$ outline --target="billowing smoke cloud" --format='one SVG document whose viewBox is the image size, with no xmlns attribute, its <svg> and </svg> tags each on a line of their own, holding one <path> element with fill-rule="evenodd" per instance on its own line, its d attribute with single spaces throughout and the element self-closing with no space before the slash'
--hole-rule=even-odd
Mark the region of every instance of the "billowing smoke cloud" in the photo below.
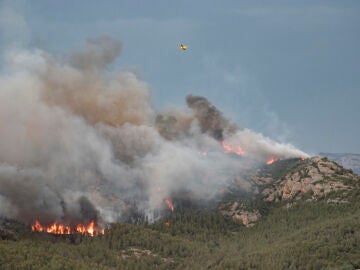
<svg viewBox="0 0 360 270">
<path fill-rule="evenodd" d="M 231 124 L 222 114 L 218 109 L 209 102 L 206 98 L 197 96 L 193 96 L 189 95 L 186 99 L 188 106 L 193 110 L 194 116 L 198 121 L 202 132 L 207 132 L 213 137 L 220 140 L 224 140 L 224 133 L 233 133 L 237 129 L 235 125 Z"/>
<path fill-rule="evenodd" d="M 251 131 L 239 128 L 228 120 L 206 98 L 190 96 L 186 98 L 190 110 L 176 110 L 160 113 L 155 111 L 151 105 L 148 86 L 133 73 L 123 70 L 110 71 L 106 68 L 113 62 L 120 52 L 121 44 L 108 36 L 89 40 L 84 49 L 70 55 L 67 60 L 61 60 L 43 51 L 17 51 L 7 55 L 8 71 L 0 76 L 0 215 L 4 215 L 31 223 L 36 219 L 44 224 L 56 221 L 73 222 L 88 222 L 92 220 L 105 223 L 125 219 L 134 211 L 143 213 L 151 220 L 166 207 L 164 200 L 177 192 L 184 190 L 199 198 L 212 198 L 229 182 L 241 174 L 243 159 L 224 153 L 223 142 L 230 147 L 241 146 L 244 150 L 244 156 L 262 163 L 272 156 L 281 158 L 307 155 L 290 145 L 280 144 Z"/>
</svg>

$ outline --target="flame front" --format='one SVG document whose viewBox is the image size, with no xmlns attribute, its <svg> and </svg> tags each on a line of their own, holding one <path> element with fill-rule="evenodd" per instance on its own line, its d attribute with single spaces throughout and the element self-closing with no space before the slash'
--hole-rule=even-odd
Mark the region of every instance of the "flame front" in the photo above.
<svg viewBox="0 0 360 270">
<path fill-rule="evenodd" d="M 174 207 L 170 199 L 168 197 L 166 200 L 165 198 L 165 202 L 170 210 L 173 212 L 174 211 Z"/>
<path fill-rule="evenodd" d="M 45 232 L 53 234 L 76 234 L 76 233 L 85 235 L 94 236 L 101 234 L 104 234 L 104 229 L 98 229 L 98 228 L 93 220 L 87 225 L 81 224 L 75 225 L 77 226 L 72 227 L 69 225 L 60 224 L 55 222 L 52 224 L 48 226 L 43 226 L 37 219 L 34 224 L 31 227 L 32 231 L 41 232 Z"/>
<path fill-rule="evenodd" d="M 245 155 L 245 151 L 239 146 L 236 146 L 232 147 L 226 143 L 224 142 L 226 141 L 223 141 L 221 142 L 223 147 L 225 151 L 225 153 L 234 153 L 241 156 L 244 155 Z"/>
<path fill-rule="evenodd" d="M 268 165 L 273 164 L 275 161 L 280 160 L 280 159 L 273 157 L 272 157 L 268 159 L 266 163 Z"/>
</svg>

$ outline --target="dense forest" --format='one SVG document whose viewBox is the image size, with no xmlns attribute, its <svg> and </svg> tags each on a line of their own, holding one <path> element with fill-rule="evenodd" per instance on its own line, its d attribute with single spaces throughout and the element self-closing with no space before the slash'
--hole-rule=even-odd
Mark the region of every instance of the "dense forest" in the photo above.
<svg viewBox="0 0 360 270">
<path fill-rule="evenodd" d="M 356 269 L 360 267 L 360 213 L 359 192 L 351 193 L 352 203 L 340 204 L 329 204 L 324 200 L 314 203 L 300 203 L 288 209 L 283 205 L 264 205 L 268 214 L 253 227 L 246 228 L 209 209 L 179 209 L 166 219 L 171 223 L 167 227 L 164 220 L 151 224 L 132 225 L 124 223 L 112 224 L 105 234 L 95 237 L 79 235 L 62 236 L 30 232 L 30 228 L 9 220 L 3 220 L 11 229 L 3 229 L 0 244 L 0 269 Z"/>
</svg>

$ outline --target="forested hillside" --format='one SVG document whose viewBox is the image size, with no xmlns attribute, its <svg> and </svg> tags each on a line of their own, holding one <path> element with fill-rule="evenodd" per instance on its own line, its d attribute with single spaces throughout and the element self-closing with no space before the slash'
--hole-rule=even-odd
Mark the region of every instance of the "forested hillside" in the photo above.
<svg viewBox="0 0 360 270">
<path fill-rule="evenodd" d="M 0 232 L 0 269 L 211 269 L 360 269 L 360 190 L 357 183 L 350 181 L 347 185 L 353 184 L 353 188 L 335 189 L 310 200 L 308 194 L 304 192 L 304 197 L 299 199 L 298 193 L 290 200 L 271 201 L 263 199 L 261 193 L 246 204 L 258 210 L 261 216 L 252 226 L 245 226 L 240 220 L 228 215 L 224 215 L 214 206 L 183 206 L 179 203 L 174 212 L 152 224 L 147 223 L 135 225 L 123 223 L 111 224 L 103 235 L 93 237 L 76 234 L 72 235 L 55 235 L 30 231 L 30 227 L 12 220 L 1 219 Z M 286 172 L 280 170 L 285 163 L 279 163 L 279 167 L 268 167 L 266 177 L 272 172 L 283 178 L 297 167 L 306 168 L 293 160 L 291 170 Z M 235 196 L 228 196 L 226 203 L 231 203 Z M 341 196 L 342 200 L 333 200 Z"/>
</svg>

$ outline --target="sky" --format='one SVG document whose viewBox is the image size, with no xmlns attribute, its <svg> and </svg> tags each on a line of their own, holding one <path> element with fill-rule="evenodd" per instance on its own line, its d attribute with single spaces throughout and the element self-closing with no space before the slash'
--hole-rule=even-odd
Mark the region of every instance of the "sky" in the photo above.
<svg viewBox="0 0 360 270">
<path fill-rule="evenodd" d="M 37 0 L 30 1 L 0 0 L 0 62 L 2 70 L 6 64 L 3 55 L 11 48 L 32 49 L 39 48 L 60 56 L 84 46 L 87 38 L 108 35 L 122 41 L 123 47 L 122 54 L 111 68 L 132 69 L 150 86 L 154 106 L 160 110 L 172 107 L 185 107 L 185 97 L 189 94 L 205 96 L 239 126 L 249 128 L 277 140 L 288 142 L 311 154 L 322 152 L 341 152 L 360 153 L 360 27 L 360 1 L 253 1 L 225 1 L 199 0 L 195 1 L 145 0 L 122 1 L 114 0 L 67 0 L 59 1 Z M 188 51 L 181 51 L 178 46 L 182 43 L 189 46 Z"/>
</svg>

